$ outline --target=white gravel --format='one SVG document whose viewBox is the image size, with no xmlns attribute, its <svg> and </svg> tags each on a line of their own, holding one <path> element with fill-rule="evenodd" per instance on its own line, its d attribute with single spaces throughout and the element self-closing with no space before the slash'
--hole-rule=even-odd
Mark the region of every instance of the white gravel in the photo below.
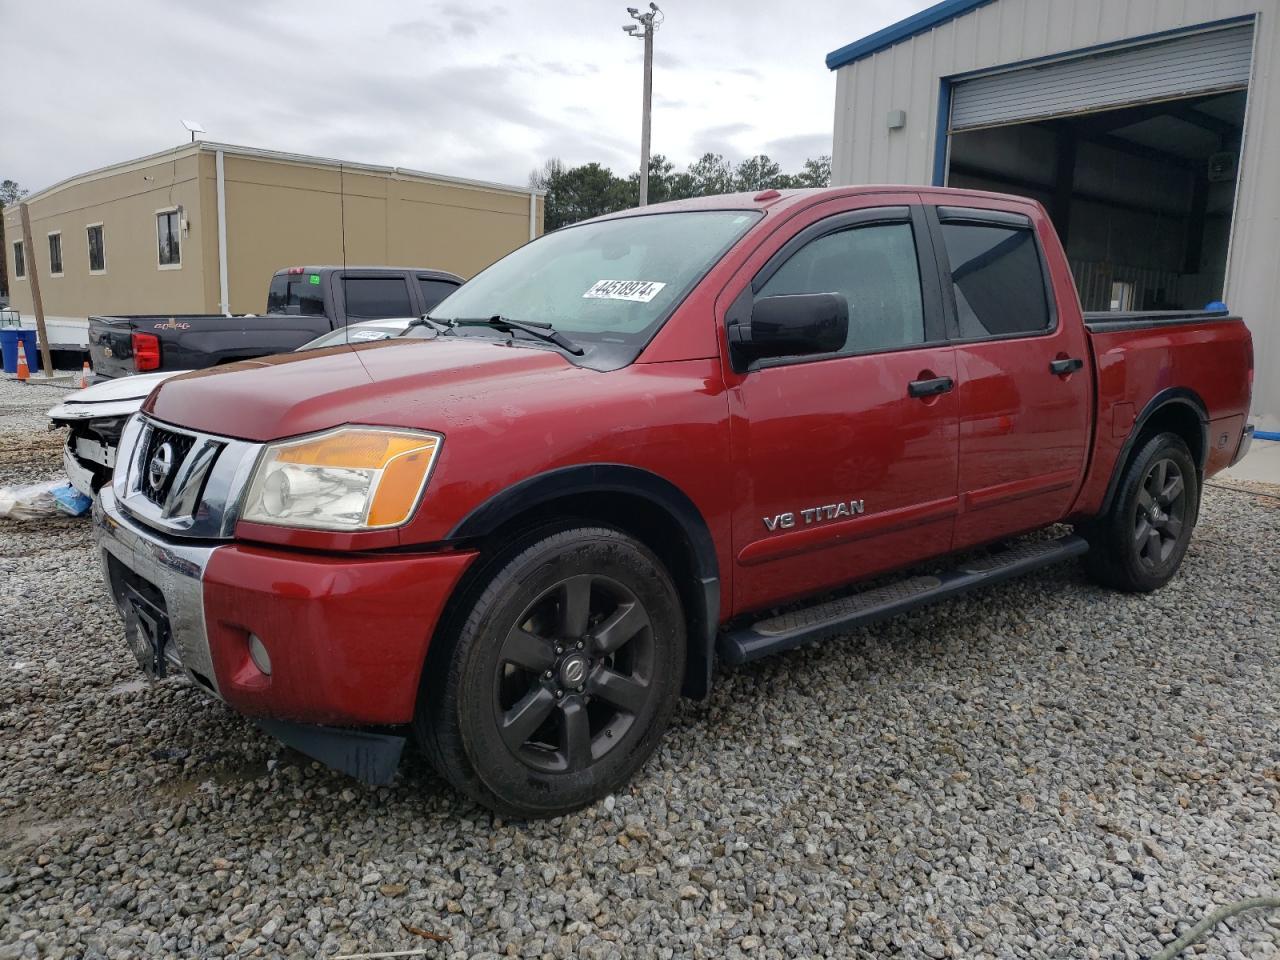
<svg viewBox="0 0 1280 960">
<path fill-rule="evenodd" d="M 1211 489 L 1182 576 L 1154 597 L 1121 596 L 1090 586 L 1070 564 L 722 676 L 710 703 L 682 707 L 661 750 L 630 789 L 579 815 L 543 823 L 505 823 L 455 797 L 412 755 L 392 787 L 373 789 L 312 764 L 181 682 L 142 683 L 101 586 L 87 521 L 0 522 L 0 957 L 296 957 L 423 948 L 430 957 L 1147 957 L 1217 904 L 1280 889 L 1280 498 Z M 59 435 L 42 432 L 53 391 L 0 382 L 0 485 L 56 477 Z M 1214 933 L 1207 956 L 1254 960 L 1280 956 L 1280 914 L 1247 914 Z M 404 924 L 453 937 L 439 945 L 407 931 Z"/>
</svg>

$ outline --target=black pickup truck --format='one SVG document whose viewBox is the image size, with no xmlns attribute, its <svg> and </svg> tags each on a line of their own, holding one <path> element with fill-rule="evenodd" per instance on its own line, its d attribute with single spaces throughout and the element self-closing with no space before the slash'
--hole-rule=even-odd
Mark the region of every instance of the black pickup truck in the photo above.
<svg viewBox="0 0 1280 960">
<path fill-rule="evenodd" d="M 93 372 L 100 378 L 114 378 L 142 372 L 201 369 L 255 357 L 290 351 L 322 334 L 355 322 L 392 317 L 410 317 L 427 313 L 465 281 L 459 276 L 439 270 L 380 267 L 301 266 L 279 270 L 271 280 L 264 315 L 182 314 L 95 316 L 89 317 L 89 345 Z"/>
</svg>

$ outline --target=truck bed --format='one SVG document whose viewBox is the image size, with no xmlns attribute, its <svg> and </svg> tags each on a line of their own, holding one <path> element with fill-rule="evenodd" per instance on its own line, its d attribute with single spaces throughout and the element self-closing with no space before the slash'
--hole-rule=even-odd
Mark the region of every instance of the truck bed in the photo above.
<svg viewBox="0 0 1280 960">
<path fill-rule="evenodd" d="M 135 374 L 133 337 L 135 333 L 155 336 L 159 340 L 160 367 L 151 369 L 174 370 L 200 369 L 249 358 L 290 351 L 330 329 L 330 322 L 323 316 L 284 315 L 163 314 L 151 315 L 93 316 L 89 318 L 89 347 L 93 371 L 100 377 L 113 378 Z"/>
</svg>

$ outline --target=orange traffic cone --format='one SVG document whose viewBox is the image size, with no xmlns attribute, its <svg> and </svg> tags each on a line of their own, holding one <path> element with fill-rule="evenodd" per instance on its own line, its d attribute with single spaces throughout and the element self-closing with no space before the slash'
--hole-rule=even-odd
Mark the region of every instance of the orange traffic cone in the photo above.
<svg viewBox="0 0 1280 960">
<path fill-rule="evenodd" d="M 89 378 L 91 371 L 89 362 L 86 360 L 83 365 L 79 380 L 79 389 L 86 389 L 89 385 Z"/>
<path fill-rule="evenodd" d="M 19 339 L 17 344 L 18 348 L 16 370 L 17 380 L 25 382 L 29 380 L 30 374 L 25 349 L 24 341 Z"/>
</svg>

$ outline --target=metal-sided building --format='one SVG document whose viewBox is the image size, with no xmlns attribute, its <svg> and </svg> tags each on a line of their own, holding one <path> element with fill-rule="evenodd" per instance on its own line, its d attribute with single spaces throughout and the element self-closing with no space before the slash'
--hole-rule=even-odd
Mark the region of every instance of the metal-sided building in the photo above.
<svg viewBox="0 0 1280 960">
<path fill-rule="evenodd" d="M 277 269 L 303 263 L 373 264 L 444 269 L 468 277 L 542 232 L 543 191 L 425 173 L 207 142 L 196 143 L 75 176 L 28 196 L 33 251 L 24 250 L 18 206 L 4 209 L 10 305 L 21 313 L 25 327 L 34 325 L 28 270 L 37 269 L 51 345 L 86 344 L 86 319 L 90 314 L 263 312 L 270 278 Z"/>
<path fill-rule="evenodd" d="M 833 155 L 834 183 L 912 183 L 971 187 L 1032 196 L 1045 204 L 1064 239 L 1086 310 L 1200 308 L 1220 299 L 1249 322 L 1255 345 L 1254 419 L 1261 429 L 1280 430 L 1280 46 L 1280 0 L 948 0 L 827 55 L 827 66 L 837 73 Z"/>
</svg>

